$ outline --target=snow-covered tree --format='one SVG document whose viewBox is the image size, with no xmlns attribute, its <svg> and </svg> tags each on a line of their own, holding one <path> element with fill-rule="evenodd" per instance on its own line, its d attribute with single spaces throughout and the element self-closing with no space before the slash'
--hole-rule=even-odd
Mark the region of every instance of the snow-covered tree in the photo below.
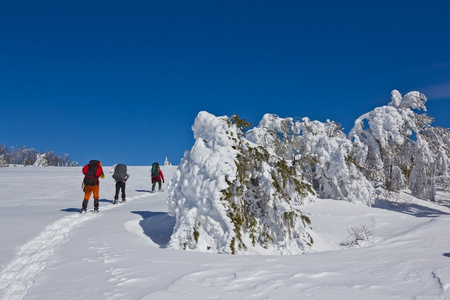
<svg viewBox="0 0 450 300">
<path fill-rule="evenodd" d="M 0 155 L 0 167 L 4 167 L 8 166 L 4 157 L 4 155 Z"/>
<path fill-rule="evenodd" d="M 7 148 L 4 144 L 0 144 L 0 155 L 4 155 L 4 158 L 7 164 L 20 164 L 25 166 L 34 164 L 39 154 L 44 153 L 40 152 L 33 148 L 29 148 L 24 146 L 20 147 L 13 147 Z M 64 154 L 62 157 L 52 151 L 45 152 L 45 156 L 50 166 L 75 166 L 79 164 L 76 162 L 70 162 L 68 154 Z"/>
<path fill-rule="evenodd" d="M 167 157 L 165 157 L 164 166 L 170 166 L 173 165 L 169 162 Z"/>
<path fill-rule="evenodd" d="M 38 153 L 37 158 L 33 166 L 36 167 L 48 167 L 48 159 L 47 161 L 46 156 L 43 152 L 43 154 L 39 154 Z"/>
<path fill-rule="evenodd" d="M 35 161 L 37 156 L 37 152 L 35 149 L 31 148 L 27 148 L 27 149 L 23 151 L 24 156 L 24 160 L 23 162 L 24 166 L 29 165 L 33 165 Z"/>
<path fill-rule="evenodd" d="M 357 148 L 356 153 L 365 153 L 365 157 L 359 157 L 360 165 L 366 176 L 372 180 L 386 183 L 386 188 L 390 190 L 407 187 L 408 175 L 412 168 L 411 154 L 413 149 L 415 137 L 427 126 L 432 122 L 432 118 L 425 114 L 418 114 L 419 110 L 426 111 L 425 103 L 426 99 L 425 95 L 418 92 L 411 92 L 402 97 L 398 90 L 393 90 L 391 101 L 387 106 L 379 107 L 363 115 L 356 120 L 354 126 L 349 135 L 349 137 L 354 143 Z"/>
<path fill-rule="evenodd" d="M 413 194 L 417 196 L 427 198 L 434 201 L 436 193 L 436 185 L 446 188 L 449 184 L 450 180 L 449 168 L 450 158 L 450 135 L 448 129 L 437 127 L 428 127 L 420 134 L 417 137 L 412 157 L 413 165 L 410 175 L 410 188 Z"/>
<path fill-rule="evenodd" d="M 312 171 L 314 186 L 322 198 L 329 198 L 348 201 L 356 203 L 361 203 L 369 206 L 372 205 L 375 199 L 375 194 L 372 183 L 366 179 L 358 168 L 356 162 L 353 158 L 354 150 L 351 142 L 341 130 L 339 125 L 333 122 L 322 123 L 318 121 L 311 121 L 307 118 L 303 118 L 303 123 L 301 123 L 302 133 L 298 148 L 299 150 L 300 162 L 303 162 L 302 157 L 309 157 L 306 161 L 310 164 L 304 164 L 302 168 L 308 167 L 308 170 Z M 313 164 L 309 163 L 312 161 L 316 162 Z"/>
<path fill-rule="evenodd" d="M 318 121 L 311 121 L 307 118 L 303 118 L 302 122 L 289 118 L 280 118 L 275 115 L 266 114 L 263 118 L 258 127 L 253 129 L 247 134 L 247 138 L 253 142 L 274 151 L 282 157 L 290 161 L 297 169 L 313 186 L 320 197 L 338 199 L 369 205 L 373 204 L 375 193 L 372 185 L 359 170 L 355 162 L 353 144 L 340 129 L 340 125 L 334 122 L 322 123 Z"/>
<path fill-rule="evenodd" d="M 69 166 L 70 163 L 69 154 L 65 153 L 67 154 L 63 154 L 60 164 L 60 166 L 66 167 Z"/>
<path fill-rule="evenodd" d="M 296 206 L 313 199 L 314 193 L 309 183 L 305 181 L 293 166 L 289 165 L 287 161 L 270 150 L 244 139 L 243 131 L 247 123 L 235 117 L 216 117 L 206 112 L 199 112 L 193 127 L 195 143 L 192 149 L 186 152 L 171 184 L 169 200 L 169 211 L 176 219 L 176 224 L 169 244 L 170 248 L 220 253 L 243 254 L 295 254 L 305 252 L 313 242 L 310 234 L 309 220 Z"/>
<path fill-rule="evenodd" d="M 403 98 L 398 91 L 393 90 L 391 101 L 387 106 L 379 107 L 357 119 L 354 126 L 349 135 L 357 146 L 360 156 L 359 160 L 366 176 L 375 181 L 385 182 L 387 190 L 397 190 L 409 187 L 414 195 L 434 200 L 436 185 L 449 186 L 449 155 L 450 137 L 448 129 L 431 126 L 433 119 L 425 113 L 419 113 L 422 111 L 426 112 L 426 96 L 418 92 L 409 92 Z"/>
<path fill-rule="evenodd" d="M 410 92 L 403 97 L 394 89 L 390 104 L 376 108 L 357 119 L 348 139 L 337 123 L 329 121 L 324 123 L 307 119 L 281 118 L 272 114 L 265 115 L 258 126 L 247 131 L 251 124 L 236 117 L 216 117 L 206 112 L 199 113 L 193 126 L 195 143 L 191 150 L 186 152 L 171 184 L 168 202 L 170 214 L 176 218 L 176 224 L 169 244 L 170 248 L 238 254 L 259 254 L 268 253 L 291 254 L 305 252 L 312 242 L 308 218 L 302 214 L 298 207 L 316 196 L 343 200 L 370 205 L 374 202 L 373 181 L 384 182 L 388 190 L 398 190 L 409 186 L 413 194 L 433 199 L 437 187 L 450 187 L 449 173 L 450 135 L 447 129 L 431 127 L 432 118 L 419 111 L 426 111 L 426 97 L 418 92 Z"/>
</svg>

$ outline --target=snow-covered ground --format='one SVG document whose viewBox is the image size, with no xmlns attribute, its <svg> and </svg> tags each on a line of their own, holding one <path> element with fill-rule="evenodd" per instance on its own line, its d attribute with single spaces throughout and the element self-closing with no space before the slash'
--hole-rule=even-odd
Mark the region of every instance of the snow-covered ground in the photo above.
<svg viewBox="0 0 450 300">
<path fill-rule="evenodd" d="M 81 189 L 81 168 L 48 168 L 19 167 L 15 168 L 0 168 L 0 299 L 230 299 L 450 299 L 450 195 L 439 195 L 439 203 L 431 203 L 404 195 L 399 203 L 380 202 L 372 208 L 335 200 L 319 200 L 300 209 L 311 218 L 314 235 L 313 253 L 292 256 L 238 256 L 171 250 L 165 248 L 176 220 L 167 214 L 167 185 L 177 167 L 162 167 L 166 180 L 163 193 L 150 193 L 150 167 L 129 167 L 131 177 L 127 185 L 127 204 L 113 205 L 114 184 L 109 167 L 105 167 L 106 178 L 101 180 L 100 195 L 100 215 L 78 215 L 83 196 Z M 362 248 L 349 248 L 345 246 L 349 239 L 348 226 L 363 226 L 373 231 L 372 241 Z"/>
</svg>

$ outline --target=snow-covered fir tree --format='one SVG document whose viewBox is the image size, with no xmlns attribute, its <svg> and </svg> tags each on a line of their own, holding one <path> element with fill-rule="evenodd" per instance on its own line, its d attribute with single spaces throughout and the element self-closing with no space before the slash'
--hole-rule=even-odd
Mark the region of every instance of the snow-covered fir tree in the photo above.
<svg viewBox="0 0 450 300">
<path fill-rule="evenodd" d="M 45 154 L 43 153 L 44 154 L 39 154 L 38 153 L 37 158 L 33 166 L 36 167 L 48 167 L 49 164 Z"/>
<path fill-rule="evenodd" d="M 243 131 L 245 122 L 236 118 L 216 117 L 206 112 L 200 112 L 197 117 L 193 126 L 194 136 L 196 141 L 192 149 L 186 152 L 171 184 L 169 200 L 169 211 L 176 219 L 176 224 L 169 244 L 171 248 L 219 253 L 242 254 L 262 254 L 266 253 L 297 254 L 306 251 L 313 242 L 310 233 L 309 218 L 303 215 L 297 206 L 314 198 L 314 192 L 311 186 L 287 161 L 270 150 L 252 143 L 244 138 Z"/>
</svg>

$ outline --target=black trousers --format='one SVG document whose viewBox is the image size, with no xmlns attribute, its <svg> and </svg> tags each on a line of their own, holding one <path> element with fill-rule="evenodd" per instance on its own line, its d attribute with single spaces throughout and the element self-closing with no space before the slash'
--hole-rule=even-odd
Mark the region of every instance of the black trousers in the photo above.
<svg viewBox="0 0 450 300">
<path fill-rule="evenodd" d="M 124 182 L 116 182 L 116 190 L 114 199 L 117 200 L 118 200 L 120 189 L 121 191 L 121 196 L 122 200 L 125 200 L 126 197 L 125 192 L 126 183 Z"/>
<path fill-rule="evenodd" d="M 152 192 L 154 192 L 156 184 L 157 182 L 159 186 L 158 187 L 160 192 L 162 186 L 161 179 L 162 178 L 157 178 L 159 179 L 152 179 Z"/>
</svg>

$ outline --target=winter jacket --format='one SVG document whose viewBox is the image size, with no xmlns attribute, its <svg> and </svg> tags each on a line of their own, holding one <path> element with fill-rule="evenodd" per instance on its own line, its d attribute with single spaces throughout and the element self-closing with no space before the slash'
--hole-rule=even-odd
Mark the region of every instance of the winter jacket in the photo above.
<svg viewBox="0 0 450 300">
<path fill-rule="evenodd" d="M 82 172 L 85 176 L 85 185 L 92 185 L 86 183 L 86 177 L 88 177 L 92 178 L 95 183 L 95 185 L 99 185 L 99 177 L 103 175 L 103 170 L 99 161 L 95 160 L 91 160 L 88 164 L 83 167 Z M 96 170 L 95 174 L 89 175 L 91 174 L 87 174 L 90 166 L 94 168 L 96 168 Z"/>
<path fill-rule="evenodd" d="M 163 180 L 161 181 L 164 181 L 164 177 L 162 172 L 163 171 L 159 170 L 159 175 L 157 176 L 152 176 L 152 181 L 157 181 L 161 179 Z"/>
</svg>

